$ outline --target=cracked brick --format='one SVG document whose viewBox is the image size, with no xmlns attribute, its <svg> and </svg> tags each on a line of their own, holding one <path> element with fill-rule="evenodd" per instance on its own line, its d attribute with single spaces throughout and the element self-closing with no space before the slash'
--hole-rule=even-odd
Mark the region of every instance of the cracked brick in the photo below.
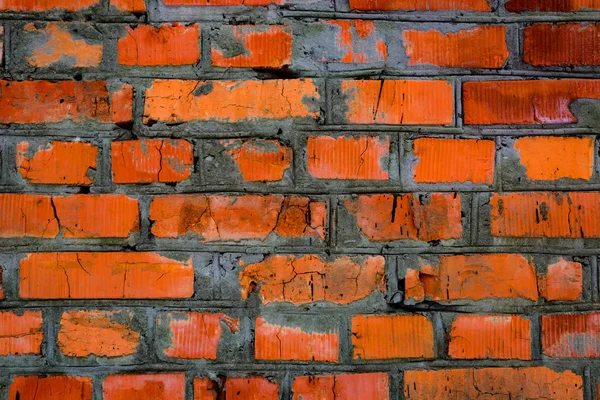
<svg viewBox="0 0 600 400">
<path fill-rule="evenodd" d="M 44 336 L 42 328 L 43 324 L 42 311 L 25 311 L 21 312 L 15 311 L 4 311 L 0 313 L 0 356 L 17 355 L 41 355 L 42 351 L 41 347 Z"/>
</svg>

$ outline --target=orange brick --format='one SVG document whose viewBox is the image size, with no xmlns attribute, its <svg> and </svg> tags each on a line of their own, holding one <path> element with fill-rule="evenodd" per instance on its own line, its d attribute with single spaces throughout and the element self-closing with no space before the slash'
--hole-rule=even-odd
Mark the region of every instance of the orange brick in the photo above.
<svg viewBox="0 0 600 400">
<path fill-rule="evenodd" d="M 433 328 L 430 320 L 423 315 L 359 315 L 352 318 L 352 331 L 353 359 L 369 360 L 403 358 L 425 358 L 429 359 L 434 357 L 434 349 Z"/>
<path fill-rule="evenodd" d="M 110 0 L 110 5 L 116 8 L 121 11 L 127 12 L 138 13 L 142 13 L 146 11 L 145 0 Z"/>
<path fill-rule="evenodd" d="M 249 399 L 256 400 L 279 400 L 279 386 L 277 382 L 273 382 L 266 378 L 249 376 L 251 377 L 247 377 L 227 378 L 225 385 L 225 396 L 226 400 L 245 400 Z"/>
<path fill-rule="evenodd" d="M 433 301 L 480 300 L 490 298 L 496 299 L 509 298 L 520 298 L 534 301 L 538 300 L 535 269 L 532 263 L 522 255 L 516 254 L 483 254 L 479 255 L 463 255 L 439 256 L 439 265 L 421 265 L 419 270 L 408 268 L 405 280 L 405 290 L 407 300 L 418 302 L 426 300 Z"/>
<path fill-rule="evenodd" d="M 363 373 L 361 374 L 343 374 L 319 376 L 300 376 L 295 378 L 292 386 L 293 395 L 293 400 L 334 400 L 338 399 L 351 400 L 389 400 L 389 381 L 387 373 Z"/>
<path fill-rule="evenodd" d="M 542 347 L 544 355 L 554 358 L 596 358 L 600 357 L 600 334 L 598 327 L 600 324 L 600 313 L 572 314 L 542 315 Z"/>
<path fill-rule="evenodd" d="M 62 9 L 71 12 L 81 10 L 98 4 L 100 0 L 49 0 L 45 1 L 35 0 L 2 0 L 0 3 L 0 11 L 21 11 L 25 12 L 30 11 L 47 11 L 57 9 Z"/>
<path fill-rule="evenodd" d="M 491 236 L 505 237 L 548 238 L 600 238 L 600 226 L 597 222 L 600 218 L 600 193 L 574 192 L 565 193 L 559 192 L 536 192 L 532 193 L 518 193 L 494 194 L 491 198 Z"/>
<path fill-rule="evenodd" d="M 433 193 L 427 202 L 413 194 L 398 195 L 390 194 L 360 195 L 355 199 L 348 197 L 345 201 L 348 211 L 356 216 L 356 222 L 360 231 L 372 241 L 390 241 L 404 239 L 412 239 L 424 241 L 456 239 L 462 237 L 461 210 L 460 197 L 456 194 Z"/>
<path fill-rule="evenodd" d="M 353 137 L 341 137 L 317 136 L 308 138 L 307 150 L 308 158 L 308 171 L 314 177 L 320 179 L 380 180 L 388 180 L 388 169 L 390 142 L 389 137 L 375 137 L 361 136 L 357 138 Z"/>
<path fill-rule="evenodd" d="M 561 258 L 558 262 L 548 265 L 547 274 L 538 274 L 538 283 L 541 296 L 550 301 L 571 301 L 578 300 L 582 297 L 583 287 L 582 264 L 577 262 L 569 262 Z"/>
<path fill-rule="evenodd" d="M 594 165 L 594 138 L 559 137 L 540 136 L 538 137 L 525 137 L 517 139 L 514 145 L 519 154 L 522 164 L 525 168 L 526 176 L 533 180 L 555 180 L 563 178 L 589 180 L 592 176 Z"/>
<path fill-rule="evenodd" d="M 219 383 L 209 378 L 194 378 L 194 400 L 218 400 L 219 392 Z"/>
<path fill-rule="evenodd" d="M 200 35 L 198 23 L 187 26 L 179 23 L 171 23 L 158 26 L 140 25 L 134 28 L 126 27 L 127 34 L 118 41 L 118 64 L 129 66 L 141 66 L 192 65 L 197 63 L 200 58 L 200 46 L 199 41 Z"/>
<path fill-rule="evenodd" d="M 172 124 L 191 121 L 242 122 L 263 119 L 307 118 L 316 119 L 320 116 L 318 108 L 307 105 L 308 102 L 320 99 L 318 88 L 312 79 L 290 79 L 288 80 L 207 81 L 155 80 L 150 88 L 146 90 L 144 114 L 144 123 L 161 122 Z"/>
<path fill-rule="evenodd" d="M 90 185 L 95 182 L 94 178 L 88 176 L 89 170 L 96 170 L 97 166 L 98 147 L 89 143 L 56 141 L 50 142 L 45 145 L 31 148 L 29 142 L 25 141 L 17 144 L 16 151 L 16 165 L 21 177 L 29 183 L 36 184 Z"/>
<path fill-rule="evenodd" d="M 227 153 L 236 163 L 245 181 L 281 181 L 286 171 L 291 167 L 293 159 L 293 152 L 291 148 L 282 144 L 278 141 L 272 140 L 251 139 L 244 141 L 238 139 L 222 140 L 221 143 L 225 148 Z"/>
<path fill-rule="evenodd" d="M 155 253 L 110 253 L 106 252 L 92 253 L 83 253 L 36 253 L 30 254 L 20 262 L 20 297 L 27 299 L 87 299 L 102 298 L 107 299 L 130 298 L 190 298 L 194 292 L 194 273 L 191 259 L 186 262 L 177 261 L 163 257 Z"/>
<path fill-rule="evenodd" d="M 403 31 L 404 48 L 409 59 L 408 65 L 433 65 L 443 67 L 482 68 L 502 68 L 509 55 L 506 43 L 506 30 L 504 26 L 480 26 L 474 29 L 445 33 L 433 29 L 427 31 L 409 30 Z"/>
<path fill-rule="evenodd" d="M 105 378 L 102 390 L 104 400 L 184 400 L 185 396 L 185 375 L 182 373 L 164 373 L 162 374 L 110 375 Z"/>
<path fill-rule="evenodd" d="M 531 367 L 529 368 L 486 368 L 435 370 L 409 370 L 404 372 L 404 395 L 406 400 L 445 400 L 451 398 L 478 399 L 484 393 L 487 398 L 535 399 L 556 398 L 578 400 L 583 400 L 583 378 L 569 370 L 562 372 L 556 372 L 545 367 Z"/>
<path fill-rule="evenodd" d="M 600 80 L 570 80 L 537 80 L 489 81 L 469 82 L 463 83 L 463 101 L 464 123 L 469 124 L 542 124 L 573 123 L 578 121 L 569 109 L 570 103 L 582 98 L 600 99 Z"/>
<path fill-rule="evenodd" d="M 446 81 L 438 80 L 346 80 L 341 82 L 342 95 L 346 97 L 345 104 L 347 108 L 346 119 L 348 123 L 362 124 L 439 125 L 447 125 L 452 123 L 454 118 L 454 100 L 452 84 Z"/>
<path fill-rule="evenodd" d="M 561 0 L 509 0 L 505 6 L 507 10 L 511 12 L 534 11 L 546 11 L 569 12 L 582 11 L 586 9 L 600 9 L 600 3 L 596 0 L 571 0 L 567 1 Z"/>
<path fill-rule="evenodd" d="M 453 322 L 450 331 L 448 353 L 451 358 L 462 359 L 516 359 L 527 360 L 531 359 L 531 344 L 530 321 L 522 317 L 513 315 L 459 315 Z"/>
<path fill-rule="evenodd" d="M 224 314 L 220 313 L 213 314 L 209 313 L 187 312 L 174 312 L 160 315 L 157 322 L 159 326 L 165 326 L 170 333 L 171 340 L 169 347 L 163 350 L 164 354 L 170 357 L 178 358 L 197 359 L 209 359 L 213 360 L 217 358 L 218 345 L 222 334 L 222 323 L 228 326 L 230 331 L 234 333 L 239 329 L 239 320 L 231 318 Z"/>
<path fill-rule="evenodd" d="M 58 335 L 58 345 L 62 354 L 72 357 L 86 357 L 93 355 L 100 357 L 120 357 L 135 354 L 139 344 L 141 334 L 131 327 L 133 320 L 133 313 L 128 311 L 80 310 L 75 310 L 62 313 Z"/>
<path fill-rule="evenodd" d="M 413 140 L 413 152 L 417 160 L 413 173 L 414 181 L 420 183 L 447 183 L 458 182 L 463 183 L 467 182 L 493 184 L 494 178 L 495 142 L 490 140 L 454 139 L 434 138 L 422 138 Z"/>
<path fill-rule="evenodd" d="M 67 62 L 74 67 L 98 67 L 101 62 L 103 54 L 103 48 L 102 44 L 91 44 L 82 39 L 76 39 L 71 32 L 67 23 L 55 22 L 48 22 L 45 28 L 38 29 L 33 23 L 26 24 L 24 28 L 25 32 L 35 33 L 42 37 L 44 41 L 34 48 L 32 52 L 26 59 L 29 64 L 34 67 L 39 68 L 49 67 L 58 62 Z"/>
<path fill-rule="evenodd" d="M 283 4 L 283 0 L 162 0 L 163 3 L 168 6 L 238 6 L 242 5 L 247 6 L 266 6 L 270 4 Z"/>
<path fill-rule="evenodd" d="M 25 311 L 21 314 L 11 311 L 0 312 L 0 356 L 17 355 L 41 355 L 41 347 L 44 336 L 42 329 L 43 320 L 41 311 Z"/>
<path fill-rule="evenodd" d="M 315 361 L 324 362 L 338 362 L 339 340 L 338 328 L 331 325 L 329 329 L 323 328 L 309 331 L 297 326 L 285 326 L 274 322 L 272 323 L 265 317 L 258 317 L 256 321 L 255 338 L 255 358 L 259 360 Z M 309 321 L 310 316 L 306 316 L 302 322 Z M 322 318 L 319 322 L 323 322 Z"/>
<path fill-rule="evenodd" d="M 376 11 L 412 10 L 419 11 L 463 10 L 468 11 L 491 11 L 489 0 L 350 0 L 350 8 L 353 10 Z"/>
<path fill-rule="evenodd" d="M 33 400 L 37 399 L 52 400 L 92 400 L 92 378 L 86 377 L 62 376 L 15 376 L 9 390 L 9 400 Z"/>
<path fill-rule="evenodd" d="M 212 65 L 217 67 L 232 68 L 244 68 L 248 67 L 261 68 L 282 68 L 291 64 L 292 60 L 292 28 L 288 25 L 237 25 L 233 26 L 221 27 L 222 30 L 232 30 L 231 35 L 235 40 L 234 44 L 228 41 L 221 44 L 217 36 L 211 50 Z M 218 36 L 230 37 L 222 33 Z"/>
<path fill-rule="evenodd" d="M 373 21 L 353 20 L 349 21 L 341 20 L 326 20 L 324 23 L 333 25 L 338 28 L 335 38 L 335 42 L 337 47 L 338 53 L 329 54 L 321 61 L 330 62 L 353 63 L 373 63 L 387 60 L 387 47 L 384 40 L 377 35 L 375 24 Z"/>
<path fill-rule="evenodd" d="M 48 81 L 9 81 L 1 80 L 0 85 L 0 123 L 4 124 L 17 123 L 56 123 L 69 120 L 75 122 L 94 121 L 104 123 L 126 124 L 132 122 L 132 104 L 133 90 L 130 85 L 122 85 L 120 89 L 109 93 L 106 82 L 100 81 L 87 81 L 83 82 L 67 81 L 53 83 Z"/>
<path fill-rule="evenodd" d="M 113 142 L 111 146 L 112 167 L 113 181 L 117 183 L 133 183 L 180 182 L 190 177 L 194 166 L 194 157 L 193 146 L 189 141 L 181 140 L 147 139 L 149 140 L 140 140 Z"/>
<path fill-rule="evenodd" d="M 154 222 L 151 231 L 154 236 L 161 238 L 176 238 L 190 234 L 196 236 L 203 242 L 224 241 L 236 241 L 252 239 L 265 240 L 269 234 L 274 233 L 283 237 L 314 237 L 325 238 L 326 204 L 322 202 L 314 202 L 306 197 L 271 195 L 210 196 L 202 195 L 170 195 L 155 197 L 150 206 L 150 220 Z"/>
<path fill-rule="evenodd" d="M 246 300 L 251 292 L 257 289 L 264 305 L 273 302 L 287 302 L 295 304 L 304 304 L 319 301 L 325 301 L 337 304 L 348 304 L 366 298 L 374 292 L 385 292 L 385 259 L 380 256 L 366 257 L 362 262 L 358 259 L 345 256 L 337 258 L 330 262 L 326 261 L 315 255 L 309 255 L 300 257 L 279 255 L 271 255 L 261 262 L 249 265 L 238 275 L 242 289 L 242 298 Z"/>
<path fill-rule="evenodd" d="M 59 232 L 59 225 L 54 213 L 51 196 L 28 194 L 0 194 L 0 237 L 33 237 L 52 238 L 57 236 Z"/>
<path fill-rule="evenodd" d="M 593 66 L 600 65 L 600 24 L 567 23 L 553 24 L 535 24 L 524 28 L 524 47 L 523 52 L 524 62 L 538 67 L 559 66 Z"/>
</svg>

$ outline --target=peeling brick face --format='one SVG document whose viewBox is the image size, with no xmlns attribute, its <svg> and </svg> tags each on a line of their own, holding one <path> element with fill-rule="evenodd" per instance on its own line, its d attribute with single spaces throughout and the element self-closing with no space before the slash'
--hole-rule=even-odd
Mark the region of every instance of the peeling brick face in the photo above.
<svg viewBox="0 0 600 400">
<path fill-rule="evenodd" d="M 221 143 L 225 148 L 226 154 L 234 160 L 244 180 L 253 182 L 258 181 L 278 181 L 282 180 L 285 173 L 292 165 L 293 157 L 293 153 L 291 148 L 273 140 L 261 140 L 253 139 L 245 141 L 234 139 L 229 140 L 222 140 Z"/>
</svg>

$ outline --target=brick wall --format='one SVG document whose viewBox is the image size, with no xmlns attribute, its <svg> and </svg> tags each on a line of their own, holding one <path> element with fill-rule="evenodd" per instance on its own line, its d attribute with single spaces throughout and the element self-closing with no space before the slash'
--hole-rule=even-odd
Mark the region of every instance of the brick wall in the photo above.
<svg viewBox="0 0 600 400">
<path fill-rule="evenodd" d="M 0 0 L 3 51 L 0 101 L 0 400 L 438 399 L 593 399 L 600 390 L 600 320 L 597 258 L 600 253 L 600 180 L 597 138 L 600 121 L 600 2 L 591 0 Z"/>
</svg>

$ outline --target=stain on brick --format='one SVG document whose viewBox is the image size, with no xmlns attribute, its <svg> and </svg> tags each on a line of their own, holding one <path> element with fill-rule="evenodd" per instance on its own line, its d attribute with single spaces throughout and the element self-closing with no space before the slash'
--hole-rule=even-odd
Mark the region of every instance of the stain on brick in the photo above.
<svg viewBox="0 0 600 400">
<path fill-rule="evenodd" d="M 145 0 L 110 0 L 110 6 L 114 7 L 120 11 L 136 13 L 142 13 L 146 11 L 146 7 Z"/>
<path fill-rule="evenodd" d="M 389 400 L 389 379 L 387 373 L 364 373 L 360 374 L 340 374 L 332 375 L 300 376 L 295 378 L 292 385 L 293 399 L 298 400 L 318 399 L 325 400 L 334 400 L 338 399 L 353 400 L 372 399 L 385 400 Z"/>
<path fill-rule="evenodd" d="M 600 357 L 600 334 L 598 328 L 600 325 L 600 313 L 583 313 L 581 314 L 568 314 L 542 315 L 542 344 L 543 352 L 546 356 L 554 358 L 596 358 Z"/>
<path fill-rule="evenodd" d="M 235 400 L 255 399 L 256 400 L 279 400 L 279 387 L 278 383 L 262 377 L 248 376 L 250 377 L 241 377 L 227 378 L 225 385 L 225 398 Z"/>
<path fill-rule="evenodd" d="M 509 0 L 505 6 L 508 11 L 512 12 L 535 11 L 541 11 L 572 12 L 589 10 L 600 9 L 600 4 L 598 4 L 596 0 L 567 0 L 569 1 L 561 0 Z"/>
<path fill-rule="evenodd" d="M 44 335 L 42 328 L 43 322 L 41 311 L 26 311 L 22 312 L 4 311 L 0 313 L 0 356 L 17 355 L 41 355 L 42 352 L 41 347 Z"/>
<path fill-rule="evenodd" d="M 541 296 L 549 301 L 572 301 L 581 299 L 583 288 L 583 268 L 581 263 L 577 262 L 570 262 L 562 258 L 555 263 L 549 265 L 546 274 L 538 274 L 538 283 Z"/>
<path fill-rule="evenodd" d="M 350 8 L 353 10 L 376 11 L 393 11 L 397 10 L 416 11 L 434 11 L 453 10 L 476 11 L 491 11 L 490 0 L 350 0 Z"/>
<path fill-rule="evenodd" d="M 327 20 L 323 22 L 337 27 L 336 31 L 335 42 L 338 52 L 326 54 L 321 61 L 326 62 L 357 63 L 373 63 L 387 60 L 387 47 L 384 40 L 377 34 L 375 23 L 372 21 L 352 20 L 354 21 L 332 20 Z"/>
<path fill-rule="evenodd" d="M 555 24 L 545 23 L 543 24 L 535 24 L 524 28 L 524 44 L 523 55 L 525 63 L 538 67 L 561 66 L 591 66 L 600 65 L 600 24 L 564 23 Z"/>
<path fill-rule="evenodd" d="M 92 400 L 92 378 L 88 377 L 66 376 L 15 376 L 9 390 L 9 400 L 32 400 L 36 399 L 63 400 Z"/>
<path fill-rule="evenodd" d="M 292 165 L 293 157 L 293 152 L 291 148 L 282 144 L 278 141 L 272 140 L 267 140 L 253 139 L 247 140 L 231 139 L 229 140 L 221 140 L 221 144 L 225 147 L 227 153 L 235 162 L 241 173 L 244 180 L 252 182 L 259 181 L 278 181 L 282 180 L 285 173 Z"/>
<path fill-rule="evenodd" d="M 102 390 L 104 400 L 144 400 L 148 399 L 159 400 L 184 400 L 185 396 L 185 375 L 182 373 L 164 373 L 162 374 L 142 374 L 120 375 L 110 375 L 105 378 L 103 383 Z"/>
<path fill-rule="evenodd" d="M 209 378 L 194 378 L 193 385 L 194 389 L 194 400 L 217 400 L 220 392 L 219 383 Z"/>
</svg>

